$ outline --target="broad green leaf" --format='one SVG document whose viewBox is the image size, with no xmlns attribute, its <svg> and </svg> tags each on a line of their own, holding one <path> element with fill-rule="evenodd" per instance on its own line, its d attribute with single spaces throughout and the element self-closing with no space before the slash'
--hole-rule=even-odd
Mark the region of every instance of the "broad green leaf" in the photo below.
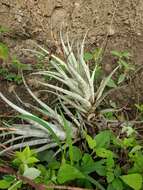
<svg viewBox="0 0 143 190">
<path fill-rule="evenodd" d="M 106 176 L 106 171 L 105 160 L 101 160 L 96 162 L 95 161 L 94 166 L 95 170 L 98 175 L 102 176 Z"/>
<path fill-rule="evenodd" d="M 29 147 L 27 147 L 21 152 L 16 152 L 15 157 L 17 158 L 13 160 L 13 164 L 18 165 L 21 163 L 28 164 L 33 164 L 39 162 L 39 160 L 34 156 L 34 152 L 32 149 L 31 151 Z"/>
<path fill-rule="evenodd" d="M 66 182 L 68 182 L 72 180 L 85 178 L 85 176 L 76 168 L 68 164 L 63 164 L 60 168 L 58 172 L 57 178 L 59 183 L 62 184 Z"/>
<path fill-rule="evenodd" d="M 143 173 L 143 166 L 142 168 L 143 164 L 143 155 L 141 151 L 139 152 L 133 153 L 129 153 L 129 156 L 134 163 L 133 167 L 128 170 L 128 173 Z"/>
<path fill-rule="evenodd" d="M 33 167 L 29 168 L 27 168 L 24 172 L 23 176 L 27 177 L 31 179 L 33 179 L 37 178 L 40 174 L 41 173 L 40 170 L 37 169 Z"/>
<path fill-rule="evenodd" d="M 115 190 L 112 184 L 110 183 L 109 185 L 108 183 L 107 190 Z"/>
<path fill-rule="evenodd" d="M 47 151 L 40 152 L 38 155 L 38 157 L 41 162 L 45 162 L 48 163 L 48 168 L 53 169 L 51 170 L 58 169 L 60 168 L 60 162 L 57 161 L 54 155 L 55 155 L 55 152 L 52 150 L 45 150 Z"/>
<path fill-rule="evenodd" d="M 95 138 L 96 144 L 96 148 L 108 148 L 108 147 L 110 143 L 111 136 L 111 132 L 108 130 L 104 130 L 106 131 L 103 131 L 96 135 Z"/>
<path fill-rule="evenodd" d="M 85 174 L 89 174 L 96 171 L 97 174 L 101 176 L 105 176 L 106 174 L 106 168 L 104 164 L 105 164 L 105 160 L 101 160 L 96 162 L 94 162 L 91 156 L 92 155 L 90 155 L 86 153 L 86 155 L 85 153 L 82 159 L 82 162 L 80 167 L 81 171 Z"/>
<path fill-rule="evenodd" d="M 52 160 L 54 161 L 51 161 L 48 165 L 49 168 L 53 170 L 58 169 L 59 169 L 61 164 L 59 164 L 61 163 L 56 160 Z"/>
<path fill-rule="evenodd" d="M 111 183 L 114 179 L 114 173 L 112 171 L 108 171 L 106 174 L 106 178 L 108 183 Z"/>
<path fill-rule="evenodd" d="M 3 179 L 9 182 L 11 182 L 15 181 L 16 177 L 12 175 L 5 175 L 4 174 Z"/>
<path fill-rule="evenodd" d="M 0 180 L 0 189 L 8 189 L 10 187 L 11 183 L 11 182 L 4 180 Z"/>
<path fill-rule="evenodd" d="M 84 59 L 85 61 L 89 61 L 93 59 L 93 54 L 89 53 L 90 52 L 85 52 L 84 55 Z"/>
<path fill-rule="evenodd" d="M 114 169 L 114 173 L 117 178 L 120 176 L 122 171 L 121 170 L 120 166 L 116 164 L 116 167 Z"/>
<path fill-rule="evenodd" d="M 88 174 L 94 171 L 94 169 L 93 168 L 95 163 L 92 158 L 90 154 L 86 153 L 83 155 L 83 156 L 81 164 L 81 171 L 84 173 Z"/>
<path fill-rule="evenodd" d="M 115 163 L 113 157 L 113 153 L 111 153 L 111 155 L 107 157 L 106 162 L 107 169 L 110 169 L 108 170 L 112 169 L 115 165 Z"/>
<path fill-rule="evenodd" d="M 112 185 L 115 190 L 123 190 L 123 185 L 121 180 L 117 178 L 112 181 Z"/>
<path fill-rule="evenodd" d="M 32 156 L 27 159 L 27 164 L 33 164 L 39 162 L 39 161 L 36 157 Z"/>
<path fill-rule="evenodd" d="M 28 146 L 22 151 L 24 152 L 19 152 L 20 154 L 27 158 L 29 158 L 31 155 L 32 157 L 33 151 L 31 150 L 30 149 Z"/>
<path fill-rule="evenodd" d="M 73 151 L 72 149 L 73 153 L 73 161 L 78 162 L 81 160 L 82 156 L 82 154 L 79 148 L 75 146 L 73 146 Z"/>
<path fill-rule="evenodd" d="M 47 166 L 46 168 L 44 164 L 38 164 L 37 167 L 38 171 L 39 169 L 41 173 L 40 172 L 40 176 L 45 176 L 46 174 L 46 178 L 47 177 L 49 169 L 47 169 Z"/>
<path fill-rule="evenodd" d="M 90 149 L 94 149 L 96 146 L 96 140 L 92 138 L 92 137 L 87 134 L 86 135 L 85 137 L 87 142 Z"/>
<path fill-rule="evenodd" d="M 96 155 L 99 157 L 104 158 L 113 157 L 113 152 L 104 148 L 97 148 L 96 151 Z"/>
<path fill-rule="evenodd" d="M 140 190 L 142 187 L 142 180 L 143 182 L 141 174 L 135 173 L 134 174 L 130 174 L 121 176 L 120 177 L 123 181 L 125 183 L 133 189 L 136 190 Z"/>
<path fill-rule="evenodd" d="M 128 147 L 132 147 L 136 146 L 136 141 L 134 137 L 129 137 L 131 138 L 124 138 L 123 143 L 122 141 L 123 147 L 128 148 Z"/>
<path fill-rule="evenodd" d="M 106 171 L 107 169 L 106 178 L 108 183 L 110 183 L 114 180 L 115 176 L 114 171 L 115 161 L 114 163 L 113 155 L 112 154 L 108 156 L 106 160 Z"/>
<path fill-rule="evenodd" d="M 55 152 L 52 150 L 45 150 L 45 151 L 38 153 L 38 157 L 41 162 L 47 162 L 48 163 L 56 159 L 54 157 Z"/>
<path fill-rule="evenodd" d="M 116 119 L 113 112 L 111 111 L 103 113 L 106 119 L 111 120 L 112 120 Z"/>
</svg>

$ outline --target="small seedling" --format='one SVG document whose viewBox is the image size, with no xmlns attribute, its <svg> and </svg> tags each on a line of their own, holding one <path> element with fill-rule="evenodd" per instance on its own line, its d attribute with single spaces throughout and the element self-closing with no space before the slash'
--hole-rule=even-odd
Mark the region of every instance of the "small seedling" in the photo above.
<svg viewBox="0 0 143 190">
<path fill-rule="evenodd" d="M 130 62 L 129 64 L 129 60 L 131 56 L 131 54 L 129 52 L 125 51 L 119 52 L 121 51 L 111 51 L 111 53 L 116 59 L 117 57 L 117 63 L 119 66 L 119 73 L 117 77 L 115 78 L 117 79 L 112 80 L 114 79 L 110 79 L 109 84 L 108 82 L 108 86 L 112 88 L 116 88 L 117 86 L 121 84 L 127 79 L 128 79 L 130 71 L 134 71 L 135 68 L 134 67 Z"/>
<path fill-rule="evenodd" d="M 4 33 L 9 31 L 9 29 L 5 27 L 1 26 L 0 27 L 0 34 Z"/>
</svg>

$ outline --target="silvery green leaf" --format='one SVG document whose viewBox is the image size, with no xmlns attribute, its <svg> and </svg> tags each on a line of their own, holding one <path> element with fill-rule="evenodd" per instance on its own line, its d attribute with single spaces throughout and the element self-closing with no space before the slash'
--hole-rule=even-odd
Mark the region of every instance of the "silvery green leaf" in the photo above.
<svg viewBox="0 0 143 190">
<path fill-rule="evenodd" d="M 68 95 L 72 98 L 77 100 L 82 103 L 86 106 L 90 108 L 91 106 L 90 102 L 79 95 L 68 90 L 62 89 L 64 88 L 59 87 L 49 84 L 41 82 L 38 82 L 43 85 L 54 89 L 58 91 L 63 93 L 64 94 Z"/>
</svg>

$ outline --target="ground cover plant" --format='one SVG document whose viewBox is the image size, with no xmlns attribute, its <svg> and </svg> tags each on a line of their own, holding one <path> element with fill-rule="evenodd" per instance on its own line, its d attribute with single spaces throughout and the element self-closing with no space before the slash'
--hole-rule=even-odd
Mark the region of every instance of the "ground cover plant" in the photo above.
<svg viewBox="0 0 143 190">
<path fill-rule="evenodd" d="M 138 133 L 134 128 L 135 121 L 130 121 L 125 116 L 122 122 L 118 119 L 123 113 L 121 109 L 117 108 L 116 102 L 111 102 L 105 101 L 107 96 L 115 91 L 123 83 L 128 80 L 129 74 L 135 68 L 129 63 L 130 55 L 128 52 L 111 51 L 112 55 L 116 57 L 116 63 L 112 72 L 108 76 L 103 72 L 101 67 L 102 57 L 102 49 L 95 50 L 97 51 L 84 53 L 84 49 L 85 37 L 81 45 L 77 44 L 77 49 L 73 52 L 73 45 L 71 45 L 67 35 L 66 39 L 60 34 L 65 59 L 61 59 L 53 54 L 52 55 L 45 49 L 38 45 L 39 51 L 35 50 L 24 50 L 46 58 L 51 67 L 48 71 L 44 69 L 36 71 L 31 74 L 32 77 L 39 76 L 38 82 L 43 89 L 41 91 L 45 93 L 52 93 L 57 99 L 56 104 L 52 107 L 44 102 L 33 93 L 24 76 L 23 71 L 23 65 L 15 58 L 14 63 L 18 69 L 20 76 L 20 82 L 23 82 L 25 88 L 29 94 L 35 101 L 35 105 L 25 102 L 16 93 L 16 97 L 22 105 L 17 105 L 6 97 L 1 91 L 0 98 L 21 115 L 17 116 L 19 123 L 10 124 L 5 122 L 5 125 L 0 128 L 1 132 L 0 137 L 1 138 L 0 151 L 1 160 L 0 165 L 0 172 L 5 174 L 0 181 L 0 188 L 12 190 L 29 188 L 42 189 L 76 189 L 87 188 L 85 189 L 118 190 L 131 189 L 138 190 L 142 189 L 142 165 L 143 159 L 142 144 Z M 0 49 L 2 60 L 7 59 L 7 49 L 5 45 L 1 44 Z M 50 78 L 58 81 L 57 85 L 52 85 Z M 137 104 L 136 107 L 142 113 L 142 105 Z M 5 162 L 3 157 L 11 157 L 9 161 Z M 88 63 L 91 59 L 93 63 L 91 69 Z M 3 53 L 6 57 L 2 57 Z"/>
</svg>

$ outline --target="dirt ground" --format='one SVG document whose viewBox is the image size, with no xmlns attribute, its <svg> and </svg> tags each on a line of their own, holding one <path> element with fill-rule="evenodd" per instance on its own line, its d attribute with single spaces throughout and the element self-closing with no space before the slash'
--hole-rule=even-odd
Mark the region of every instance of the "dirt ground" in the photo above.
<svg viewBox="0 0 143 190">
<path fill-rule="evenodd" d="M 0 26 L 2 26 L 10 29 L 10 31 L 0 36 L 0 40 L 8 45 L 12 53 L 16 53 L 20 58 L 24 54 L 19 50 L 22 48 L 33 48 L 32 42 L 34 41 L 50 49 L 55 44 L 59 44 L 59 32 L 63 24 L 64 31 L 69 31 L 70 39 L 81 39 L 88 29 L 89 30 L 86 42 L 86 48 L 90 48 L 100 47 L 108 35 L 108 39 L 107 50 L 104 59 L 104 64 L 112 68 L 112 64 L 111 57 L 109 53 L 112 50 L 127 50 L 132 54 L 133 60 L 132 58 L 133 63 L 141 66 L 143 63 L 143 0 L 0 0 Z M 134 102 L 143 101 L 142 94 L 143 96 L 143 82 L 142 78 L 143 74 L 141 70 L 135 78 L 132 85 L 126 88 L 122 92 L 116 93 L 116 101 L 121 100 L 125 103 L 128 101 Z M 0 81 L 0 88 L 3 89 L 4 83 Z M 58 49 L 56 49 L 56 53 L 59 54 Z M 2 110 L 1 106 L 0 110 Z"/>
</svg>

